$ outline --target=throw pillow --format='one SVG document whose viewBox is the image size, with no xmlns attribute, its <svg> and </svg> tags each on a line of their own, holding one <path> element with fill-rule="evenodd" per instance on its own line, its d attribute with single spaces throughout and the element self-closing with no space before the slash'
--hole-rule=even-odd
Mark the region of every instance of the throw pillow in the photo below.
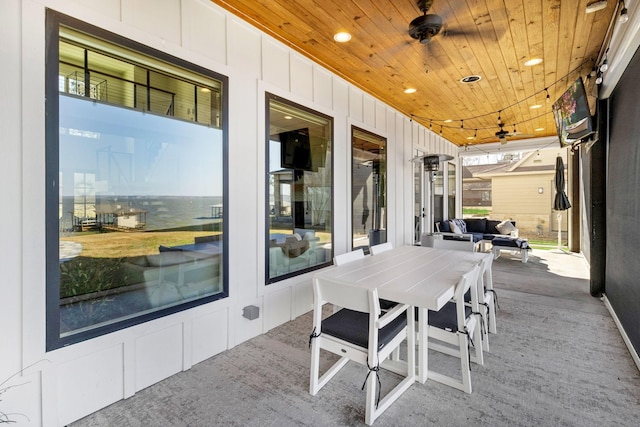
<svg viewBox="0 0 640 427">
<path fill-rule="evenodd" d="M 460 228 L 454 221 L 450 221 L 450 227 L 452 232 L 456 234 L 463 234 L 462 230 Z"/>
<path fill-rule="evenodd" d="M 299 235 L 301 234 L 295 233 L 294 232 L 293 237 L 295 237 L 297 241 L 301 241 L 302 239 L 303 238 Z"/>
<path fill-rule="evenodd" d="M 512 231 L 516 231 L 516 227 L 512 224 L 510 220 L 505 220 L 496 226 L 496 229 L 502 234 L 509 235 Z"/>
<path fill-rule="evenodd" d="M 465 221 L 462 219 L 456 218 L 452 220 L 452 223 L 455 223 L 458 227 L 460 229 L 461 233 L 467 233 L 467 229 Z"/>
</svg>

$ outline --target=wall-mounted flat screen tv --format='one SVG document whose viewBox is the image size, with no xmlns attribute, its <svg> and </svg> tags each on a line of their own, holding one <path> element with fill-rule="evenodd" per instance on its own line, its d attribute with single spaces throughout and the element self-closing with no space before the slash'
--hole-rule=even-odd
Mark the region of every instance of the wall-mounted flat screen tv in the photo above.
<svg viewBox="0 0 640 427">
<path fill-rule="evenodd" d="M 586 140 L 595 133 L 592 116 L 591 116 L 585 88 L 583 82 L 582 77 L 578 77 L 574 83 L 567 89 L 553 105 L 552 107 L 561 146 L 569 146 L 575 143 Z"/>
<path fill-rule="evenodd" d="M 289 169 L 309 171 L 313 171 L 312 166 L 312 159 L 308 127 L 301 129 L 280 133 L 279 135 L 281 146 L 281 167 Z"/>
</svg>

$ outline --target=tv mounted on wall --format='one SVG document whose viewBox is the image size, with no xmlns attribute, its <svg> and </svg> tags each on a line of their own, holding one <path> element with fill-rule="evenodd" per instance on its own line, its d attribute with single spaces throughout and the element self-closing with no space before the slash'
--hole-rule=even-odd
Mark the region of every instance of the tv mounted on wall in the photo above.
<svg viewBox="0 0 640 427">
<path fill-rule="evenodd" d="M 595 132 L 592 118 L 582 77 L 578 77 L 574 83 L 568 88 L 552 106 L 561 147 L 571 146 L 582 141 L 589 139 Z"/>
<path fill-rule="evenodd" d="M 311 150 L 308 127 L 301 129 L 285 132 L 279 134 L 281 146 L 281 167 L 289 169 L 309 171 L 313 171 Z"/>
</svg>

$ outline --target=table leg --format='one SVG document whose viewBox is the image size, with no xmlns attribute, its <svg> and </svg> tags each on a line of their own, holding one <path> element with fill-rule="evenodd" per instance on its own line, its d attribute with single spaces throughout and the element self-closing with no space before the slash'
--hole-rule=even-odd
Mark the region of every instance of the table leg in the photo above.
<svg viewBox="0 0 640 427">
<path fill-rule="evenodd" d="M 418 321 L 419 321 L 418 332 L 419 335 L 418 340 L 418 379 L 421 383 L 425 383 L 428 377 L 428 339 L 427 335 L 428 321 L 428 310 L 425 308 L 419 308 Z"/>
</svg>

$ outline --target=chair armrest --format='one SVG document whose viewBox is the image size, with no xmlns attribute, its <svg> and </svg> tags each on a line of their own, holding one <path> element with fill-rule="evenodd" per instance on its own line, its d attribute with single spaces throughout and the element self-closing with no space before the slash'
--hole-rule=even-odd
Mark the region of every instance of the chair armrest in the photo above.
<svg viewBox="0 0 640 427">
<path fill-rule="evenodd" d="M 378 328 L 382 328 L 388 324 L 392 321 L 410 308 L 410 306 L 406 304 L 398 304 L 389 310 L 382 316 L 377 320 L 377 324 Z"/>
<path fill-rule="evenodd" d="M 432 233 L 436 236 L 450 236 L 455 238 L 459 240 L 464 240 L 473 241 L 473 234 L 465 233 L 461 234 L 450 232 L 434 232 L 436 233 Z"/>
</svg>

